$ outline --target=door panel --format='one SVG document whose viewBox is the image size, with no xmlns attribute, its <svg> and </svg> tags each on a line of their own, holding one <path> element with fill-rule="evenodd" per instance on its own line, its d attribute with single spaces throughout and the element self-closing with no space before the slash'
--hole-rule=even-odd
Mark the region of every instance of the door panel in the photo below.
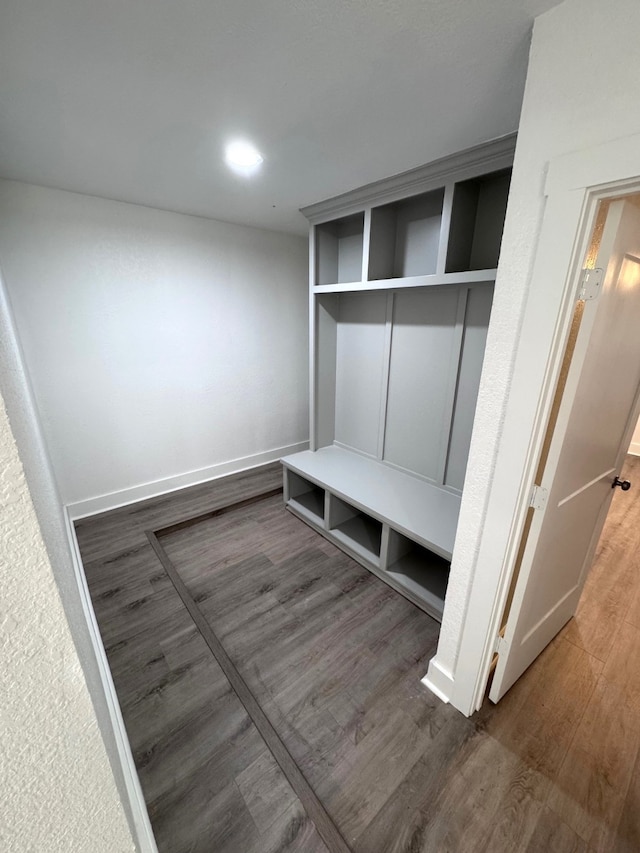
<svg viewBox="0 0 640 853">
<path fill-rule="evenodd" d="M 546 507 L 534 512 L 489 698 L 497 702 L 575 612 L 612 496 L 612 482 L 622 463 L 633 430 L 640 376 L 640 209 L 627 200 L 610 204 L 596 263 L 605 272 L 601 295 L 586 302 L 541 483 L 548 493 Z"/>
</svg>

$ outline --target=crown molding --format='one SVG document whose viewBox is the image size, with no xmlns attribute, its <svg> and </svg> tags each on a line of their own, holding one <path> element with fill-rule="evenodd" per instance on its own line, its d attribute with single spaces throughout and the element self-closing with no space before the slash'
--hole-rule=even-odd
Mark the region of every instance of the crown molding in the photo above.
<svg viewBox="0 0 640 853">
<path fill-rule="evenodd" d="M 366 185 L 320 202 L 301 208 L 301 212 L 314 224 L 359 211 L 372 204 L 383 204 L 443 186 L 452 179 L 461 180 L 511 166 L 513 162 L 517 135 L 512 133 L 436 160 L 430 163 Z"/>
</svg>

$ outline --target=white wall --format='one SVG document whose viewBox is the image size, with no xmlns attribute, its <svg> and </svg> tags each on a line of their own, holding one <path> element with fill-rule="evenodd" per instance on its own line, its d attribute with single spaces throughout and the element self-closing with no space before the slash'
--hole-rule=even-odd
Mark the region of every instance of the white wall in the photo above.
<svg viewBox="0 0 640 853">
<path fill-rule="evenodd" d="M 11 745 L 4 753 L 6 764 L 0 771 L 0 785 L 20 778 L 20 767 L 12 767 L 15 760 L 21 764 L 20 743 L 28 742 L 31 763 L 41 763 L 33 782 L 41 789 L 57 784 L 54 777 L 63 771 L 69 774 L 67 794 L 74 803 L 73 786 L 97 785 L 116 828 L 120 818 L 114 805 L 114 779 L 134 836 L 141 845 L 150 835 L 149 823 L 121 721 L 111 698 L 112 685 L 105 685 L 106 657 L 101 670 L 77 580 L 79 567 L 70 546 L 65 515 L 42 436 L 40 423 L 3 280 L 0 272 L 0 405 L 6 407 L 11 431 L 3 423 L 0 450 L 5 455 L 0 466 L 0 564 L 1 606 L 0 672 L 14 679 L 17 666 L 28 672 L 42 652 L 46 661 L 50 643 L 59 648 L 60 660 L 69 660 L 69 673 L 50 669 L 51 681 L 40 685 L 36 676 L 14 681 L 11 686 L 12 700 L 34 708 L 35 718 L 28 714 L 12 720 Z M 97 720 L 104 746 L 95 741 L 93 731 L 87 732 L 85 745 L 91 747 L 78 777 L 71 768 L 60 769 L 70 756 L 76 762 L 74 753 L 63 754 L 64 744 L 50 745 L 60 752 L 47 764 L 47 745 L 37 735 L 42 727 L 54 733 L 64 730 L 66 716 L 73 733 L 75 725 L 93 730 Z M 70 674 L 81 697 L 77 708 L 69 709 L 61 697 L 69 692 L 64 682 Z M 76 663 L 80 664 L 94 708 L 87 708 Z M 51 844 L 20 849 L 54 849 L 56 829 L 53 824 Z M 25 795 L 19 806 L 27 810 L 34 805 Z M 113 778 L 104 765 L 104 748 L 111 764 Z M 32 630 L 34 635 L 26 643 L 20 633 Z M 56 589 L 50 599 L 52 574 Z M 13 439 L 20 455 L 14 458 Z M 87 784 L 83 772 L 93 777 Z M 32 516 L 35 509 L 39 532 Z M 15 517 L 19 507 L 19 528 Z M 74 645 L 69 647 L 69 631 Z"/>
<path fill-rule="evenodd" d="M 64 613 L 2 397 L 0 396 L 0 665 L 0 794 L 2 813 L 0 821 L 0 849 L 22 851 L 121 853 L 135 849 L 107 756 L 80 663 Z"/>
<path fill-rule="evenodd" d="M 461 631 L 482 538 L 496 542 L 496 552 L 505 545 L 514 506 L 504 506 L 502 519 L 485 525 L 485 512 L 497 455 L 512 371 L 544 207 L 543 185 L 548 161 L 560 155 L 640 132 L 640 42 L 636 36 L 640 25 L 640 4 L 635 0 L 614 0 L 604 5 L 597 0 L 569 0 L 537 19 L 535 24 L 508 209 L 477 412 L 451 577 L 437 655 L 430 668 L 431 680 L 444 695 L 450 695 L 455 676 Z"/>
<path fill-rule="evenodd" d="M 64 504 L 79 504 L 77 511 L 94 511 L 271 459 L 308 438 L 306 239 L 18 183 L 0 181 L 0 258 L 56 477 Z"/>
</svg>

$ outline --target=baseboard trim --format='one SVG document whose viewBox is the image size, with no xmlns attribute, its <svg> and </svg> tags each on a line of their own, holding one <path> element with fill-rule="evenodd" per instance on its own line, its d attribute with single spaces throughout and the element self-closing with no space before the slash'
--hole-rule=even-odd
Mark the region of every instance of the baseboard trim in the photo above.
<svg viewBox="0 0 640 853">
<path fill-rule="evenodd" d="M 632 455 L 639 456 L 640 456 L 640 442 L 632 442 L 628 450 L 628 453 Z"/>
<path fill-rule="evenodd" d="M 421 681 L 426 687 L 445 703 L 449 703 L 453 690 L 454 683 L 453 674 L 439 663 L 436 658 L 430 660 L 428 672 Z"/>
<path fill-rule="evenodd" d="M 309 441 L 295 444 L 236 459 L 166 478 L 72 503 L 66 505 L 68 516 L 73 521 L 167 494 L 185 488 L 203 483 L 276 461 L 287 455 L 308 449 Z"/>
<path fill-rule="evenodd" d="M 140 853 L 158 853 L 146 805 L 142 791 L 108 662 L 92 604 L 73 524 L 69 512 L 65 509 L 65 521 L 75 574 L 84 613 L 94 651 L 96 656 L 100 678 L 106 699 L 109 716 L 115 738 L 119 761 L 122 771 L 135 833 L 135 840 Z"/>
</svg>

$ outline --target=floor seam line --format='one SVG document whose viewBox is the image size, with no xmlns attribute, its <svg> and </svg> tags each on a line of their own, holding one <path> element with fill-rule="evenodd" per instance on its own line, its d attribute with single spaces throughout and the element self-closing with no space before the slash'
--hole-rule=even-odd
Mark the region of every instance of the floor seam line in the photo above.
<svg viewBox="0 0 640 853">
<path fill-rule="evenodd" d="M 349 846 L 262 708 L 201 611 L 159 540 L 159 536 L 174 532 L 229 511 L 281 493 L 282 489 L 277 489 L 159 529 L 144 531 L 148 541 L 192 619 L 193 623 L 221 668 L 231 687 L 261 736 L 267 748 L 281 769 L 330 853 L 353 853 Z"/>
</svg>

